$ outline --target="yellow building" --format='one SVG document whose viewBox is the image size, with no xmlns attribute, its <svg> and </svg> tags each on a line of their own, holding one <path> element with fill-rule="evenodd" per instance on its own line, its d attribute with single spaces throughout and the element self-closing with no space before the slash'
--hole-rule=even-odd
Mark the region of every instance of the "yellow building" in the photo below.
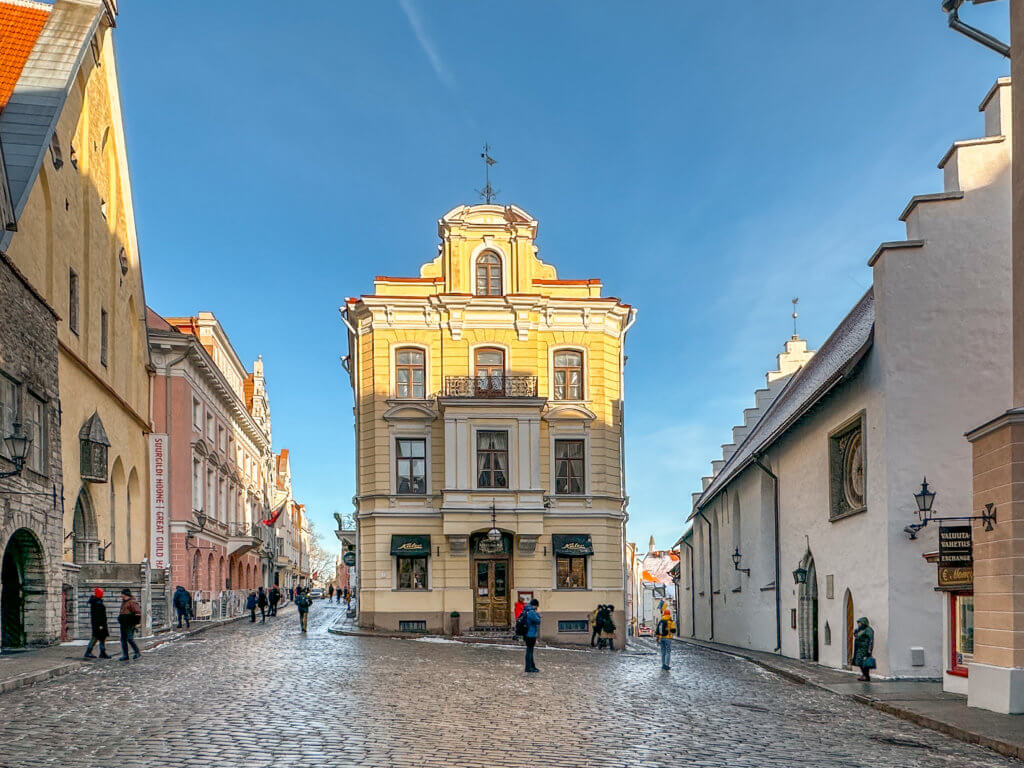
<svg viewBox="0 0 1024 768">
<path fill-rule="evenodd" d="M 600 280 L 558 280 L 555 268 L 537 257 L 537 221 L 515 205 L 458 206 L 439 220 L 439 256 L 421 267 L 419 277 L 376 277 L 374 294 L 348 299 L 341 315 L 349 330 L 350 353 L 346 361 L 354 391 L 357 450 L 357 582 L 361 627 L 447 632 L 457 611 L 461 629 L 502 630 L 511 626 L 516 598 L 539 599 L 544 639 L 588 643 L 587 617 L 598 604 L 611 604 L 621 644 L 625 632 L 623 562 L 626 505 L 623 468 L 623 342 L 637 311 L 615 298 L 602 297 Z"/>
<path fill-rule="evenodd" d="M 110 581 L 133 583 L 150 548 L 148 434 L 150 430 L 149 352 L 145 323 L 145 301 L 137 243 L 113 38 L 117 4 L 109 0 L 58 0 L 53 5 L 32 2 L 8 3 L 40 15 L 35 39 L 20 68 L 16 84 L 0 116 L 0 127 L 18 230 L 2 234 L 0 245 L 23 275 L 58 314 L 60 425 L 63 465 L 57 485 L 64 498 L 64 559 L 82 567 L 81 584 Z M 77 579 L 78 567 L 67 567 L 66 577 Z M 117 570 L 110 562 L 135 565 Z"/>
</svg>

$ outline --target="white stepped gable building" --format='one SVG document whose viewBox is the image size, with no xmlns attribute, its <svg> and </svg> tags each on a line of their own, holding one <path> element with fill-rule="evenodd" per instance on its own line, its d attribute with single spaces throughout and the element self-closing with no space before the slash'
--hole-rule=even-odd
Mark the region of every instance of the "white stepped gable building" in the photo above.
<svg viewBox="0 0 1024 768">
<path fill-rule="evenodd" d="M 815 354 L 794 336 L 756 399 L 693 500 L 690 531 L 681 538 L 679 634 L 821 662 L 836 669 L 848 666 L 852 624 L 866 615 L 874 629 L 879 677 L 943 677 L 947 689 L 966 692 L 972 635 L 972 584 L 938 585 L 934 560 L 939 525 L 929 525 L 912 541 L 903 529 L 916 521 L 914 496 L 925 475 L 937 493 L 936 510 L 943 515 L 972 515 L 971 452 L 964 434 L 999 409 L 1011 406 L 1011 370 L 1005 351 L 1010 343 L 1010 80 L 1001 78 L 983 100 L 986 137 L 954 144 L 942 159 L 944 191 L 912 198 L 899 218 L 906 224 L 907 240 L 881 244 L 867 263 L 873 270 L 872 286 Z"/>
</svg>

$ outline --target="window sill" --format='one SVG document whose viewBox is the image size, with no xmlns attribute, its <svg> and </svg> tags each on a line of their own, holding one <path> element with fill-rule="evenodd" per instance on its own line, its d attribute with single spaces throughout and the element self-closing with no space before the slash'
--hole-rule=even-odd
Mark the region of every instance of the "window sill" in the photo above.
<svg viewBox="0 0 1024 768">
<path fill-rule="evenodd" d="M 28 479 L 31 479 L 38 483 L 45 483 L 49 482 L 49 477 L 43 473 L 26 466 L 23 470 L 22 477 L 28 476 Z"/>
<path fill-rule="evenodd" d="M 736 587 L 731 590 L 732 593 L 741 593 L 742 589 L 741 587 Z"/>
<path fill-rule="evenodd" d="M 555 587 L 553 591 L 558 592 L 588 592 L 593 590 L 590 588 L 571 588 Z"/>
<path fill-rule="evenodd" d="M 836 522 L 851 517 L 867 512 L 867 506 L 861 508 L 852 510 L 836 515 L 830 515 L 829 522 Z"/>
<path fill-rule="evenodd" d="M 391 592 L 411 592 L 416 593 L 430 592 L 434 591 L 430 588 L 392 588 Z"/>
</svg>

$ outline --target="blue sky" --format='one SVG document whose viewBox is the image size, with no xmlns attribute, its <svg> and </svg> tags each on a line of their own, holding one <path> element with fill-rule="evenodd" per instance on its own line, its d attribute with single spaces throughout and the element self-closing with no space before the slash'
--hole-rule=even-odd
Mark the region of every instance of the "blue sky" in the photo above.
<svg viewBox="0 0 1024 768">
<path fill-rule="evenodd" d="M 275 448 L 290 447 L 296 495 L 328 535 L 333 511 L 350 512 L 353 491 L 351 393 L 338 359 L 347 344 L 336 310 L 346 296 L 370 292 L 374 274 L 412 275 L 435 254 L 437 217 L 458 204 L 474 202 L 482 182 L 479 150 L 486 139 L 493 147 L 498 202 L 516 202 L 539 220 L 540 255 L 566 278 L 601 277 L 606 291 L 640 308 L 627 348 L 628 481 L 631 540 L 669 545 L 678 537 L 691 496 L 791 332 L 790 298 L 800 296 L 800 331 L 816 348 L 871 282 L 866 261 L 879 242 L 905 236 L 897 216 L 911 195 L 941 190 L 936 163 L 951 141 L 983 135 L 977 105 L 996 77 L 1008 74 L 1008 62 L 947 29 L 937 0 L 635 2 L 378 0 L 367 2 L 302 3 L 178 0 L 172 3 L 124 3 L 116 39 L 147 300 L 164 315 L 213 310 L 246 362 L 262 352 L 269 381 Z M 963 18 L 1007 39 L 1006 2 L 964 9 Z"/>
</svg>

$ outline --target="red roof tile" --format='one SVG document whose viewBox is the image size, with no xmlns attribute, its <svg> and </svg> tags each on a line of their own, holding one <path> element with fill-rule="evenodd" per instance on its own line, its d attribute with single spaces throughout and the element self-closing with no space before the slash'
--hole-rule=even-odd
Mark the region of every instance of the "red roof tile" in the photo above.
<svg viewBox="0 0 1024 768">
<path fill-rule="evenodd" d="M 7 105 L 26 62 L 49 15 L 49 8 L 37 3 L 24 3 L 7 0 L 0 2 L 0 111 Z"/>
</svg>

